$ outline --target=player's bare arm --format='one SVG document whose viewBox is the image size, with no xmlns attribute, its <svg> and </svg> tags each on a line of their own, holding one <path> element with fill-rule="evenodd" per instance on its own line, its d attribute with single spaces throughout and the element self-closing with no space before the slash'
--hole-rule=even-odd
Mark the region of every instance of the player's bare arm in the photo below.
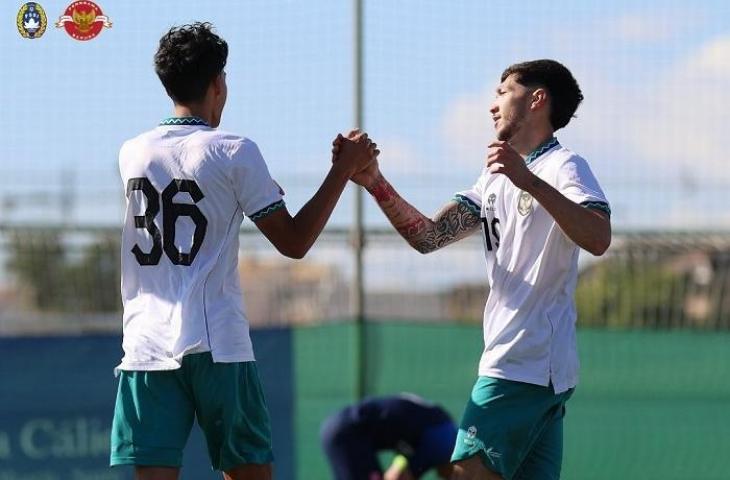
<svg viewBox="0 0 730 480">
<path fill-rule="evenodd" d="M 443 206 L 432 219 L 426 216 L 402 198 L 380 172 L 376 160 L 368 168 L 354 176 L 352 180 L 361 185 L 371 194 L 393 226 L 406 241 L 415 249 L 421 253 L 429 253 L 469 236 L 479 228 L 480 218 L 463 205 L 454 201 L 450 201 Z"/>
<path fill-rule="evenodd" d="M 255 222 L 256 226 L 279 251 L 285 256 L 298 259 L 304 257 L 316 240 L 323 229 L 349 179 L 374 161 L 377 154 L 376 145 L 368 141 L 359 142 L 346 139 L 341 137 L 340 150 L 334 163 L 319 189 L 314 195 L 299 211 L 293 218 L 285 207 L 270 214 Z"/>
<path fill-rule="evenodd" d="M 601 256 L 608 248 L 611 241 L 611 226 L 609 216 L 603 212 L 583 207 L 567 198 L 557 190 L 534 174 L 528 169 L 522 158 L 507 142 L 500 141 L 489 144 L 489 151 L 487 159 L 487 166 L 491 173 L 505 174 L 515 186 L 531 194 L 550 214 L 566 235 L 580 247 L 594 255 Z"/>
<path fill-rule="evenodd" d="M 472 234 L 479 228 L 480 218 L 469 211 L 465 206 L 453 201 L 446 203 L 437 213 L 433 219 L 427 217 L 401 197 L 381 173 L 376 159 L 368 167 L 351 178 L 354 182 L 364 187 L 374 197 L 381 209 L 394 227 L 407 242 L 415 249 L 423 254 L 432 252 L 464 238 Z M 360 141 L 368 136 L 359 130 L 354 130 L 348 133 L 348 138 Z M 339 147 L 339 137 L 333 143 L 333 156 L 337 155 Z"/>
<path fill-rule="evenodd" d="M 402 198 L 385 178 L 380 173 L 373 183 L 366 188 L 376 201 L 393 226 L 406 241 L 415 249 L 421 253 L 429 253 L 449 245 L 470 235 L 477 230 L 481 220 L 462 204 L 452 201 L 445 204 L 436 214 L 433 219 L 427 217 Z"/>
</svg>

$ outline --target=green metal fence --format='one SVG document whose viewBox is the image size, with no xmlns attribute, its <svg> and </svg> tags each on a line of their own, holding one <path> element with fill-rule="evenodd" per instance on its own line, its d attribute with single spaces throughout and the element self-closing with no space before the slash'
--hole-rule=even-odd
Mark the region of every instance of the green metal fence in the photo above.
<svg viewBox="0 0 730 480">
<path fill-rule="evenodd" d="M 617 478 L 714 480 L 727 479 L 730 469 L 730 398 L 730 333 L 699 333 L 687 330 L 667 331 L 583 329 L 578 332 L 582 366 L 580 383 L 568 405 L 565 423 L 565 450 L 563 478 L 567 480 L 613 480 Z M 409 323 L 366 323 L 367 351 L 366 376 L 369 394 L 385 394 L 410 391 L 440 403 L 458 419 L 468 397 L 481 351 L 481 331 L 479 327 L 448 324 L 428 325 Z M 294 337 L 296 461 L 297 479 L 330 479 L 318 441 L 318 426 L 327 414 L 355 399 L 355 380 L 358 370 L 353 354 L 356 328 L 350 323 L 296 329 Z"/>
</svg>

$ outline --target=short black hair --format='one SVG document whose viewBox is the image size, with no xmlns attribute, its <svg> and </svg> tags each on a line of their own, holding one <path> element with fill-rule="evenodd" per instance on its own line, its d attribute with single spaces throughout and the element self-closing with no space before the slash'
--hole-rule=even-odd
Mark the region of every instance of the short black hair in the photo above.
<svg viewBox="0 0 730 480">
<path fill-rule="evenodd" d="M 228 50 L 228 44 L 212 31 L 212 25 L 206 21 L 171 28 L 160 40 L 158 49 L 154 57 L 155 70 L 167 92 L 174 102 L 182 104 L 199 101 L 203 99 L 210 84 L 223 70 L 227 62 Z"/>
<path fill-rule="evenodd" d="M 547 59 L 543 59 L 514 64 L 505 69 L 501 77 L 502 82 L 511 75 L 515 74 L 515 80 L 522 85 L 533 87 L 542 87 L 546 89 L 551 98 L 550 121 L 554 130 L 558 130 L 568 124 L 584 97 L 577 82 L 570 71 L 563 65 L 556 61 Z"/>
</svg>

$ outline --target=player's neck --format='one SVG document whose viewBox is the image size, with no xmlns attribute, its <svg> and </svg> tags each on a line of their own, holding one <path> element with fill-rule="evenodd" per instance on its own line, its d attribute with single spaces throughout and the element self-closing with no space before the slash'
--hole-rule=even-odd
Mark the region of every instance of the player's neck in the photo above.
<svg viewBox="0 0 730 480">
<path fill-rule="evenodd" d="M 196 117 L 201 119 L 210 125 L 211 123 L 211 116 L 210 109 L 205 107 L 204 105 L 182 105 L 176 104 L 174 108 L 174 117 Z"/>
<path fill-rule="evenodd" d="M 508 141 L 509 143 L 521 156 L 526 157 L 554 135 L 554 131 L 548 127 L 542 128 L 524 128 L 514 137 Z"/>
</svg>

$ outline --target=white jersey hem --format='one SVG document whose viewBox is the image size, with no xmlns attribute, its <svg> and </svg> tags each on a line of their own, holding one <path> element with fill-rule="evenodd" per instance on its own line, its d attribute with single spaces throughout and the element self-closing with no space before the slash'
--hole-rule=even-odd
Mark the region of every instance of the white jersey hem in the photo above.
<svg viewBox="0 0 730 480">
<path fill-rule="evenodd" d="M 179 369 L 182 363 L 172 358 L 169 362 L 123 362 L 114 369 L 114 375 L 118 377 L 121 371 L 167 371 Z M 256 360 L 253 354 L 216 355 L 212 353 L 213 363 L 230 363 L 251 362 Z M 182 356 L 190 355 L 197 353 L 205 353 L 205 351 L 197 351 L 195 352 L 187 352 Z"/>
<path fill-rule="evenodd" d="M 484 376 L 506 380 L 531 384 L 546 387 L 550 386 L 551 380 L 550 376 L 538 378 L 533 376 L 523 375 L 510 375 L 499 369 L 484 369 L 480 368 L 478 374 L 480 376 Z M 558 385 L 553 381 L 552 383 L 555 394 L 560 394 L 576 386 L 578 382 L 562 382 Z"/>
<path fill-rule="evenodd" d="M 226 355 L 218 355 L 213 352 L 212 357 L 214 363 L 228 363 L 251 362 L 256 360 L 253 354 L 241 355 L 242 354 Z"/>
<path fill-rule="evenodd" d="M 114 375 L 118 377 L 121 371 L 166 371 L 179 369 L 182 365 L 173 359 L 169 362 L 122 362 L 121 364 L 114 368 Z"/>
</svg>

